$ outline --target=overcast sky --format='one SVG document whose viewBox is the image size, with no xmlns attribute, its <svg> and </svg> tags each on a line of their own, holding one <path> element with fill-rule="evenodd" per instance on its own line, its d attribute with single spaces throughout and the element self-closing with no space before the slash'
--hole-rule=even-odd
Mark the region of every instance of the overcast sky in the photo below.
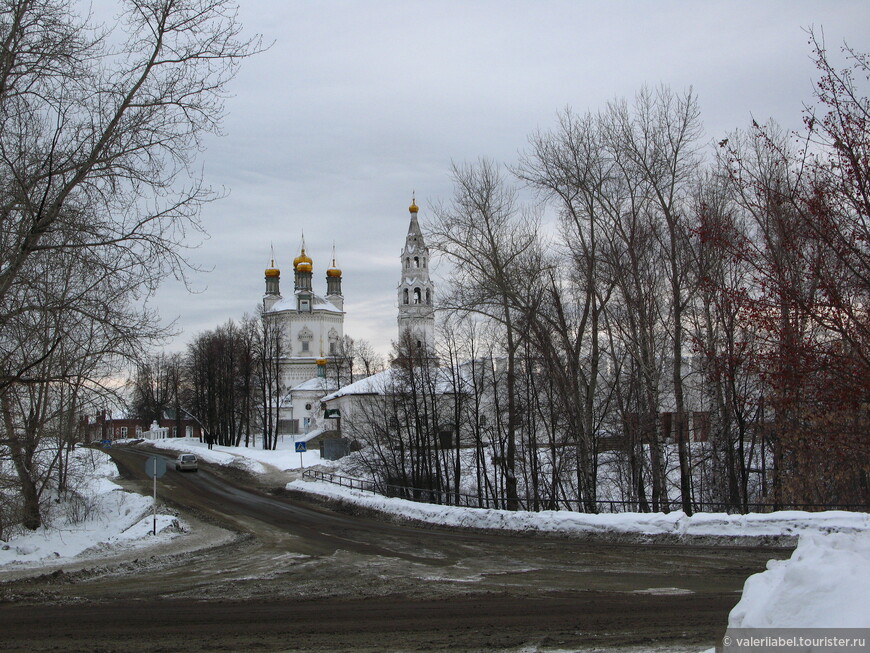
<svg viewBox="0 0 870 653">
<path fill-rule="evenodd" d="M 367 339 L 385 355 L 396 335 L 396 292 L 412 191 L 416 191 L 424 230 L 431 202 L 450 198 L 449 165 L 487 157 L 502 163 L 514 163 L 532 131 L 553 127 L 557 113 L 567 107 L 578 113 L 597 110 L 614 97 L 631 98 L 642 85 L 665 84 L 680 92 L 692 86 L 698 95 L 707 136 L 711 142 L 748 123 L 774 117 L 785 127 L 799 127 L 802 105 L 811 100 L 814 71 L 804 27 L 822 27 L 830 50 L 845 40 L 859 50 L 869 51 L 870 1 L 753 2 L 481 1 L 359 2 L 243 0 L 239 13 L 248 33 L 260 33 L 273 47 L 243 64 L 231 86 L 223 137 L 210 139 L 201 160 L 207 183 L 228 189 L 230 196 L 205 208 L 202 218 L 210 238 L 191 254 L 192 261 L 212 271 L 192 277 L 197 294 L 189 294 L 179 283 L 167 282 L 154 301 L 165 320 L 176 318 L 181 333 L 170 346 L 181 349 L 196 333 L 255 310 L 263 294 L 272 243 L 285 297 L 292 292 L 292 260 L 298 253 L 302 231 L 314 266 L 315 290 L 323 295 L 333 241 L 343 277 L 346 335 Z"/>
</svg>

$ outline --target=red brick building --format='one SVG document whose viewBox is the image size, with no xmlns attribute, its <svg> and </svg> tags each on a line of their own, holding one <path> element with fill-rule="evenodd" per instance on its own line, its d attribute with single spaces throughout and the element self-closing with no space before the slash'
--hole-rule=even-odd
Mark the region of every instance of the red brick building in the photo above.
<svg viewBox="0 0 870 653">
<path fill-rule="evenodd" d="M 82 416 L 82 424 L 86 435 L 85 438 L 87 442 L 98 442 L 104 440 L 114 440 L 143 437 L 143 433 L 150 430 L 151 425 L 144 420 L 135 418 L 113 418 L 104 411 L 94 418 Z M 168 437 L 188 437 L 201 438 L 202 433 L 200 425 L 194 420 L 187 418 L 182 418 L 180 433 L 176 433 L 177 421 L 164 415 L 158 422 L 158 426 L 168 428 Z"/>
</svg>

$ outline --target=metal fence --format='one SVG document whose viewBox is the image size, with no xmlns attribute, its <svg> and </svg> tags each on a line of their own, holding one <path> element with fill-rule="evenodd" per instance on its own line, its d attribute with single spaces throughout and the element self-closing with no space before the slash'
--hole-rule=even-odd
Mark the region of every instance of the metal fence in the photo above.
<svg viewBox="0 0 870 653">
<path fill-rule="evenodd" d="M 350 488 L 364 490 L 390 497 L 407 499 L 424 503 L 430 503 L 442 505 L 452 505 L 465 507 L 494 508 L 506 507 L 506 503 L 492 498 L 435 489 L 417 488 L 388 484 L 383 484 L 368 480 L 358 479 L 328 472 L 313 470 L 305 470 L 302 477 L 323 481 Z"/>
<path fill-rule="evenodd" d="M 302 477 L 319 480 L 346 487 L 368 491 L 388 497 L 402 498 L 419 502 L 463 507 L 504 509 L 508 507 L 507 499 L 481 496 L 434 489 L 417 488 L 378 483 L 370 480 L 358 479 L 328 472 L 313 470 L 305 470 Z M 747 512 L 766 513 L 785 510 L 796 510 L 813 512 L 825 510 L 840 510 L 860 512 L 870 512 L 870 504 L 860 504 L 754 503 L 738 506 L 724 502 L 692 502 L 693 512 L 713 512 L 739 514 Z M 518 501 L 520 510 L 538 511 L 554 509 L 587 512 L 587 502 L 561 500 L 555 507 L 548 500 L 538 499 L 537 503 L 528 497 L 520 497 Z M 596 500 L 594 504 L 598 513 L 646 512 L 637 500 Z M 682 510 L 682 501 L 675 500 L 659 504 L 659 511 L 669 512 Z"/>
</svg>

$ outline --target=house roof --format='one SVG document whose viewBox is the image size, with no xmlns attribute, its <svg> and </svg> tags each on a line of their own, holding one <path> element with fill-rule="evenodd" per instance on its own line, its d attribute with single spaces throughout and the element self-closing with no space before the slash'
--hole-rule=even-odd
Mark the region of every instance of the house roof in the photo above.
<svg viewBox="0 0 870 653">
<path fill-rule="evenodd" d="M 325 402 L 345 396 L 352 395 L 371 395 L 386 394 L 386 388 L 390 387 L 394 374 L 394 369 L 390 368 L 350 384 L 339 389 L 323 398 Z"/>
<path fill-rule="evenodd" d="M 320 427 L 310 431 L 307 433 L 294 436 L 294 442 L 309 442 L 315 438 L 330 430 L 325 427 Z"/>
<path fill-rule="evenodd" d="M 337 390 L 338 388 L 338 383 L 334 378 L 324 377 L 313 377 L 291 388 L 289 392 L 292 393 L 298 391 L 321 391 L 325 392 Z"/>
<path fill-rule="evenodd" d="M 346 396 L 358 395 L 387 395 L 400 388 L 402 381 L 401 368 L 393 367 L 375 374 L 343 387 L 321 399 L 326 402 Z M 449 370 L 442 368 L 435 368 L 436 382 L 436 392 L 440 394 L 449 394 L 454 392 Z"/>
</svg>

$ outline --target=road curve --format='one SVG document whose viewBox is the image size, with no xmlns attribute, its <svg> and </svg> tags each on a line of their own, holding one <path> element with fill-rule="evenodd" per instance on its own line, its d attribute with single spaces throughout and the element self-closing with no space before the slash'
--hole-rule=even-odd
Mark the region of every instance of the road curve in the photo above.
<svg viewBox="0 0 870 653">
<path fill-rule="evenodd" d="M 714 644 L 747 576 L 763 569 L 767 558 L 788 556 L 788 550 L 659 544 L 624 544 L 527 535 L 469 533 L 456 530 L 410 526 L 328 510 L 313 503 L 263 492 L 235 473 L 204 464 L 198 473 L 176 473 L 171 464 L 157 492 L 167 503 L 244 534 L 237 542 L 196 553 L 173 556 L 172 548 L 139 564 L 65 579 L 63 575 L 17 584 L 14 602 L 0 604 L 0 627 L 5 651 L 89 650 L 166 651 L 181 645 L 188 651 L 403 651 L 549 650 L 666 645 L 669 650 L 694 650 Z M 128 484 L 151 493 L 144 471 L 144 452 L 135 448 L 115 448 L 111 453 Z"/>
</svg>

